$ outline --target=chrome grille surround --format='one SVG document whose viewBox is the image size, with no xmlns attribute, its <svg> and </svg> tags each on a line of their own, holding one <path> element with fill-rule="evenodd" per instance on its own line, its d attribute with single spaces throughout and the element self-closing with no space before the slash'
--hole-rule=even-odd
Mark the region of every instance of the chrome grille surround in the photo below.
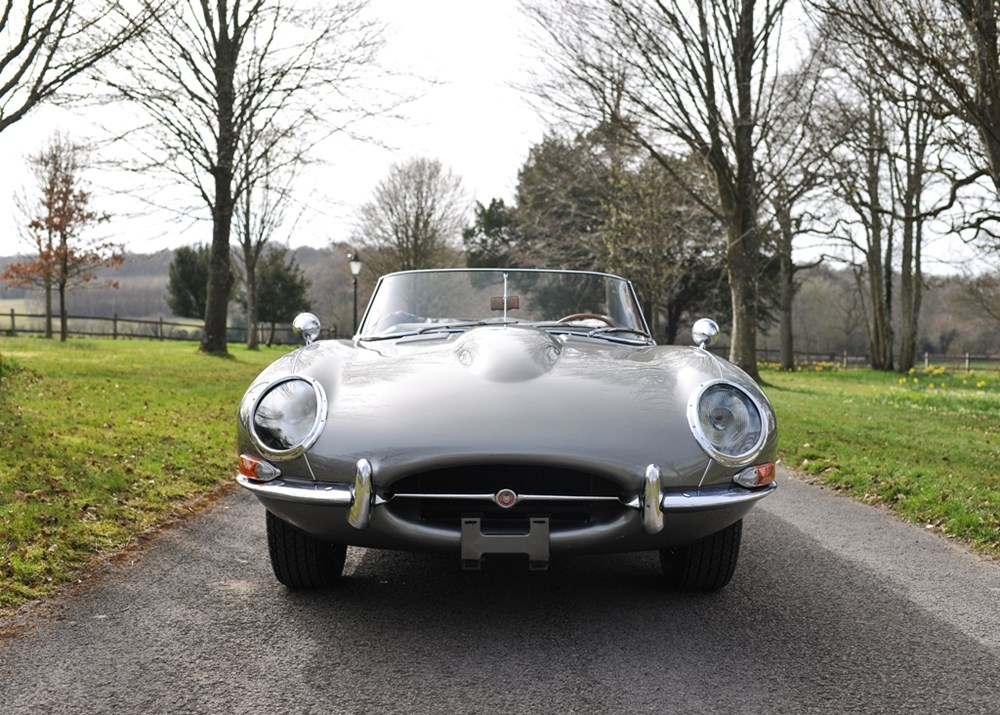
<svg viewBox="0 0 1000 715">
<path fill-rule="evenodd" d="M 502 465 L 470 465 L 433 470 L 405 476 L 390 485 L 385 506 L 401 519 L 459 529 L 462 517 L 477 516 L 490 528 L 516 527 L 527 523 L 530 518 L 543 515 L 549 517 L 552 529 L 575 528 L 613 521 L 629 508 L 625 505 L 635 495 L 626 493 L 617 483 L 598 475 L 560 467 L 506 464 Z"/>
</svg>

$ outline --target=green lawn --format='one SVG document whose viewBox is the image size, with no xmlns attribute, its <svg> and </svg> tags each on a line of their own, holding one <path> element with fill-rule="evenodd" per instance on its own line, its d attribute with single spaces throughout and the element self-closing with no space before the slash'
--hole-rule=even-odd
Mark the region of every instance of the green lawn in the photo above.
<svg viewBox="0 0 1000 715">
<path fill-rule="evenodd" d="M 9 610 L 73 578 L 92 561 L 134 543 L 138 535 L 188 511 L 193 503 L 231 482 L 235 469 L 234 439 L 235 413 L 240 395 L 258 371 L 286 349 L 251 351 L 232 346 L 229 359 L 202 355 L 194 343 L 95 339 L 60 342 L 35 338 L 0 338 L 0 611 Z M 961 539 L 982 552 L 1000 556 L 1000 374 L 920 370 L 906 377 L 862 370 L 841 372 L 828 367 L 787 373 L 765 367 L 761 373 L 778 414 L 781 456 L 788 466 L 865 501 L 885 503 L 903 517 Z"/>
<path fill-rule="evenodd" d="M 242 392 L 261 368 L 282 353 L 278 349 L 255 352 L 232 346 L 230 358 L 203 355 L 192 342 L 73 340 L 65 343 L 37 338 L 0 338 L 0 610 L 47 593 L 54 585 L 70 579 L 95 557 L 122 549 L 140 533 L 190 509 L 192 500 L 209 494 L 232 479 L 235 469 L 235 411 Z"/>
<path fill-rule="evenodd" d="M 917 370 L 905 376 L 862 370 L 840 371 L 826 367 L 788 373 L 765 369 L 761 376 L 778 415 L 780 452 L 786 465 L 861 500 L 886 504 L 905 518 L 968 542 L 976 550 L 1000 556 L 1000 375 L 996 372 L 964 372 L 937 368 Z"/>
</svg>

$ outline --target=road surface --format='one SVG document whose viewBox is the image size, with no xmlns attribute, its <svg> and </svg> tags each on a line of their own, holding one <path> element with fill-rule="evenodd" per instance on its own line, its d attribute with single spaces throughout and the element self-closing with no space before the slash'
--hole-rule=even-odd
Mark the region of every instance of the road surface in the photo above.
<svg viewBox="0 0 1000 715">
<path fill-rule="evenodd" d="M 926 530 L 901 523 L 891 515 L 781 474 L 779 490 L 746 517 L 741 562 L 732 584 L 717 595 L 677 594 L 662 588 L 656 554 L 586 557 L 554 562 L 548 572 L 530 572 L 510 563 L 488 563 L 483 572 L 462 572 L 455 558 L 350 549 L 343 586 L 326 592 L 290 593 L 274 580 L 267 561 L 262 509 L 250 495 L 239 491 L 156 538 L 152 544 L 16 623 L 15 635 L 0 639 L 0 712 L 5 713 L 564 713 L 1000 713 L 1000 564 L 976 556 Z"/>
</svg>

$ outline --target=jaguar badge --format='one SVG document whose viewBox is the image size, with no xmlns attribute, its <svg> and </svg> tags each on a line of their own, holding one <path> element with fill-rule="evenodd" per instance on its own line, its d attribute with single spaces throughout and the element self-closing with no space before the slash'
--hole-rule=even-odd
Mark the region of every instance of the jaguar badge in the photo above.
<svg viewBox="0 0 1000 715">
<path fill-rule="evenodd" d="M 501 507 L 505 509 L 512 507 L 518 502 L 518 495 L 511 489 L 504 488 L 497 492 L 494 497 L 494 501 Z"/>
</svg>

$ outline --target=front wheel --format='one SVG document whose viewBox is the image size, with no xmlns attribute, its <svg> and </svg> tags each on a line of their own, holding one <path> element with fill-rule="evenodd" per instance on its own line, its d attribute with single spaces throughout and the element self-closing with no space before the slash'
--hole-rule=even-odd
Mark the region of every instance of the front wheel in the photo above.
<svg viewBox="0 0 1000 715">
<path fill-rule="evenodd" d="M 735 571 L 738 560 L 741 541 L 742 519 L 729 526 L 694 543 L 660 551 L 661 564 L 665 575 L 671 586 L 683 591 L 713 591 L 721 589 L 729 583 Z"/>
<path fill-rule="evenodd" d="M 270 561 L 276 578 L 283 584 L 294 589 L 322 588 L 334 585 L 341 577 L 346 557 L 346 545 L 321 542 L 267 511 L 266 522 Z"/>
</svg>

